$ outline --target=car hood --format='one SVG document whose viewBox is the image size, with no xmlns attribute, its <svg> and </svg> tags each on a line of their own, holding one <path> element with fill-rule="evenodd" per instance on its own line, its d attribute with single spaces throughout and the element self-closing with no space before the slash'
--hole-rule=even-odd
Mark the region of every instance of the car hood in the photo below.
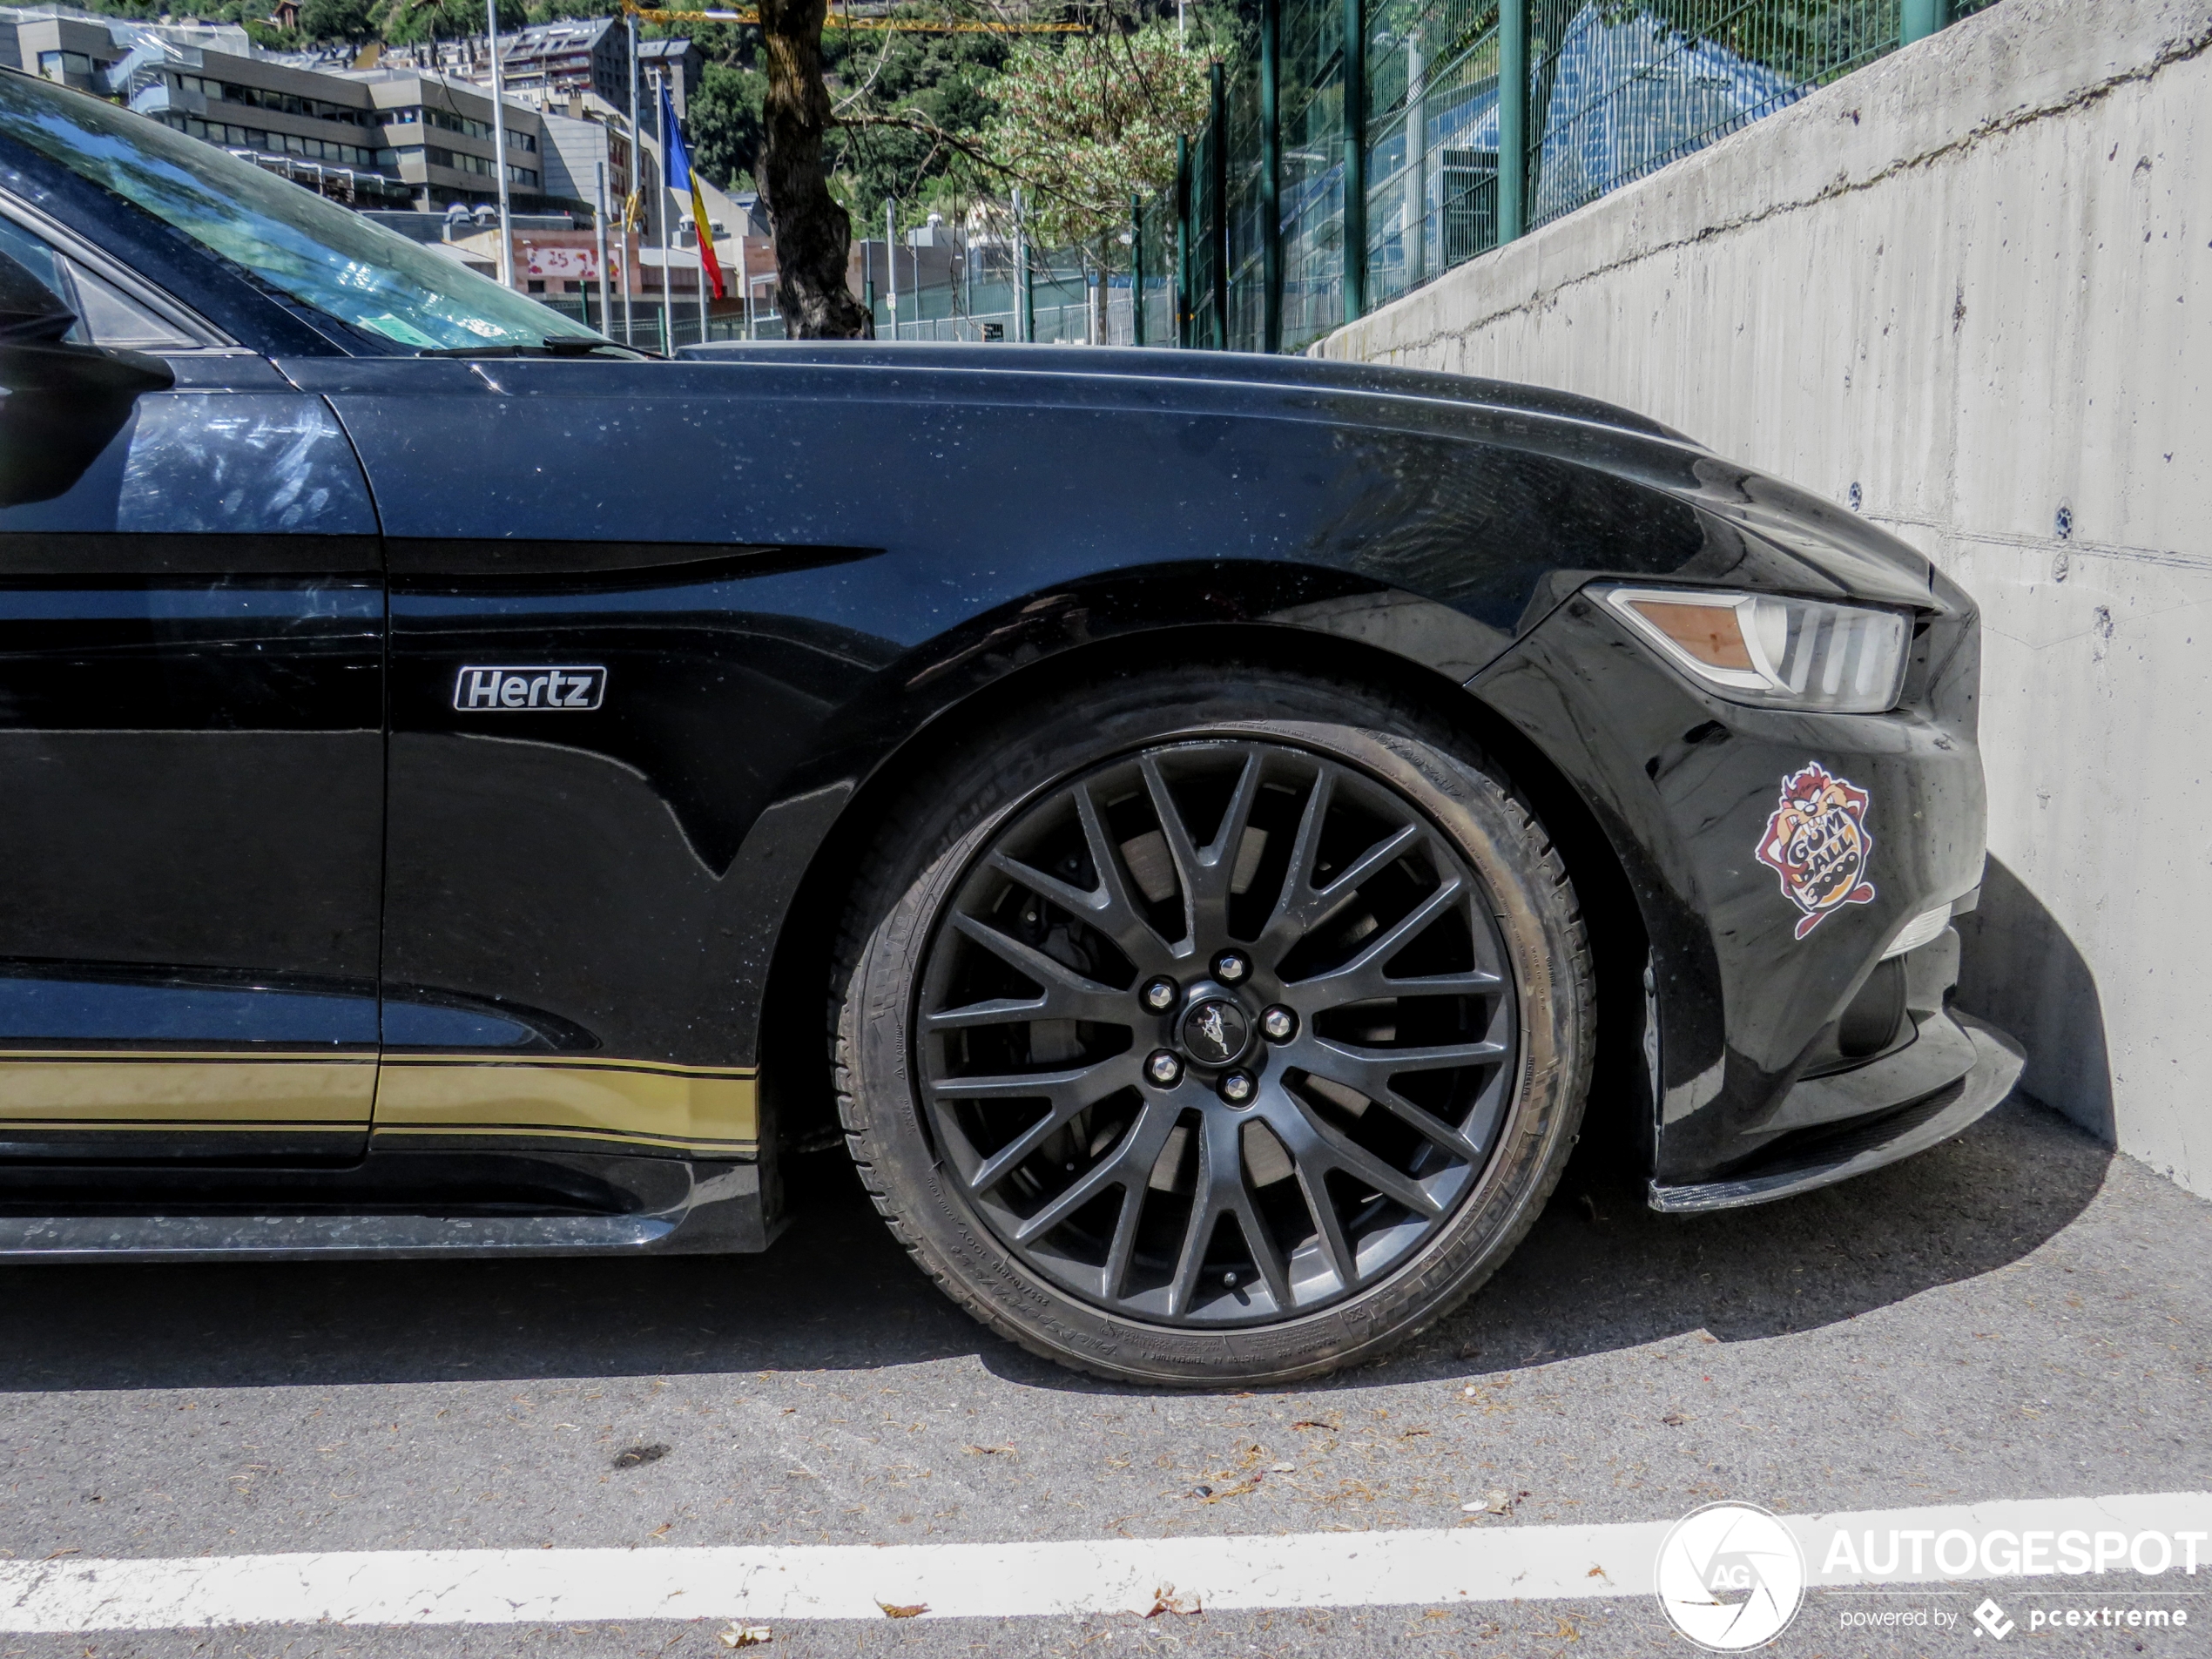
<svg viewBox="0 0 2212 1659">
<path fill-rule="evenodd" d="M 1805 489 L 1723 457 L 1663 423 L 1597 399 L 1533 385 L 1427 371 L 1300 357 L 1157 349 L 878 341 L 723 342 L 679 348 L 678 357 L 695 362 L 819 367 L 848 371 L 911 395 L 914 376 L 944 377 L 943 395 L 1040 403 L 1125 401 L 1159 414 L 1304 420 L 1469 441 L 1551 456 L 1640 484 L 1715 516 L 1802 569 L 1806 589 L 1894 604 L 1949 609 L 1925 557 L 1896 537 Z"/>
</svg>

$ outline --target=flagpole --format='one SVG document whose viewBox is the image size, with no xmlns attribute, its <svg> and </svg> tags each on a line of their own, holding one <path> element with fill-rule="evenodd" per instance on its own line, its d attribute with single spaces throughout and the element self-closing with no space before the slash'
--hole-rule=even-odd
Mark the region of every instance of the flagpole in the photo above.
<svg viewBox="0 0 2212 1659">
<path fill-rule="evenodd" d="M 624 14 L 629 64 L 628 84 L 629 103 L 630 190 L 625 196 L 621 241 L 624 263 L 624 344 L 635 347 L 632 304 L 631 226 L 631 204 L 639 199 L 643 151 L 637 127 L 638 67 L 637 21 L 634 15 Z"/>
<path fill-rule="evenodd" d="M 740 267 L 742 313 L 747 342 L 752 341 L 755 335 L 753 294 L 750 280 L 747 234 L 750 227 L 750 215 L 749 212 L 738 236 Z"/>
<path fill-rule="evenodd" d="M 501 284 L 510 288 L 514 286 L 507 142 L 504 119 L 498 29 L 496 18 L 497 0 L 486 0 L 489 48 L 500 235 L 498 273 Z"/>
<path fill-rule="evenodd" d="M 672 299 L 668 231 L 668 187 L 667 174 L 668 134 L 658 130 L 661 125 L 657 115 L 659 180 L 657 185 L 656 215 L 662 261 L 661 280 L 660 339 L 663 354 L 673 355 Z M 656 110 L 659 110 L 664 93 L 662 70 L 657 65 L 653 72 Z"/>
<path fill-rule="evenodd" d="M 703 195 L 695 192 L 694 228 L 696 246 L 698 255 L 697 273 L 701 345 L 707 343 L 709 320 L 709 284 L 706 261 L 711 233 L 711 223 L 703 222 L 705 215 L 697 209 L 697 205 L 703 204 Z"/>
<path fill-rule="evenodd" d="M 608 268 L 607 203 L 608 165 L 603 160 L 597 164 L 597 245 L 600 308 L 600 332 L 610 339 L 612 334 Z"/>
</svg>

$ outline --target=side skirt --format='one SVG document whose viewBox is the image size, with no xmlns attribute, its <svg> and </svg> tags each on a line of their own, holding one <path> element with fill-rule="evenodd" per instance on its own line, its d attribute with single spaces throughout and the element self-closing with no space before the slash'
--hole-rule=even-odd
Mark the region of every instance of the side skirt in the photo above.
<svg viewBox="0 0 2212 1659">
<path fill-rule="evenodd" d="M 39 1207 L 37 1190 L 0 1189 L 0 1261 L 56 1263 L 231 1259 L 389 1258 L 757 1252 L 766 1249 L 785 1226 L 772 1170 L 759 1163 L 657 1159 L 652 1208 L 530 1214 L 521 1204 L 366 1189 L 365 1184 L 334 1182 L 316 1204 L 296 1188 L 257 1204 L 239 1195 L 219 1207 L 181 1193 L 134 1195 L 142 1212 L 123 1214 L 81 1190 L 66 1194 L 68 1213 L 27 1213 Z"/>
</svg>

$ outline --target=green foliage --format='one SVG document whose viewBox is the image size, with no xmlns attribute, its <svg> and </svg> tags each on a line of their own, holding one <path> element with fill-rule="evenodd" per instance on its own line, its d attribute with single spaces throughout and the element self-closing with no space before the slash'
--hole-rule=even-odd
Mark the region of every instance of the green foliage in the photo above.
<svg viewBox="0 0 2212 1659">
<path fill-rule="evenodd" d="M 939 132 L 971 141 L 990 112 L 988 90 L 1008 55 L 1008 37 L 985 34 L 867 33 L 832 29 L 825 33 L 825 64 L 833 103 L 844 115 L 893 114 L 913 118 L 920 127 L 855 124 L 840 128 L 831 141 L 831 164 L 847 179 L 853 200 L 873 224 L 886 198 L 912 200 L 958 169 L 961 150 L 934 135 Z"/>
<path fill-rule="evenodd" d="M 1058 41 L 1024 39 L 990 91 L 994 108 L 980 138 L 989 170 L 1008 182 L 1022 184 L 1032 204 L 1031 234 L 1043 246 L 1086 243 L 1126 221 L 1130 196 L 1163 189 L 1174 179 L 1177 136 L 1195 131 L 1207 117 L 1209 41 L 1196 30 L 1180 44 L 1174 24 L 1162 21 L 1128 34 L 1109 32 Z"/>
<path fill-rule="evenodd" d="M 397 0 L 383 21 L 381 38 L 397 44 L 415 44 L 433 39 L 454 39 L 485 32 L 487 9 L 479 0 Z M 502 30 L 520 29 L 529 21 L 523 0 L 498 0 L 498 19 Z"/>
<path fill-rule="evenodd" d="M 300 32 L 307 40 L 354 42 L 368 40 L 375 33 L 369 0 L 304 0 L 300 15 Z"/>
<path fill-rule="evenodd" d="M 685 125 L 693 163 L 706 178 L 725 190 L 737 186 L 741 179 L 753 172 L 762 141 L 761 105 L 766 90 L 766 76 L 758 70 L 731 63 L 711 62 L 705 66 L 700 84 L 690 98 Z"/>
</svg>

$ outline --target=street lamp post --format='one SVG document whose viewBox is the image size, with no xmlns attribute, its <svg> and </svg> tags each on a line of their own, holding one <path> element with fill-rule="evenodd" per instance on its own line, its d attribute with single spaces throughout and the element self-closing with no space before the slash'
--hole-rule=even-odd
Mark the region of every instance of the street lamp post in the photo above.
<svg viewBox="0 0 2212 1659">
<path fill-rule="evenodd" d="M 597 164 L 597 244 L 600 319 L 600 331 L 610 338 L 612 320 L 610 306 L 607 223 L 608 200 L 607 164 L 604 160 Z"/>
<path fill-rule="evenodd" d="M 496 10 L 497 0 L 486 0 L 490 62 L 500 238 L 497 271 L 502 286 L 514 287 L 507 141 L 503 114 L 502 84 Z"/>
</svg>

